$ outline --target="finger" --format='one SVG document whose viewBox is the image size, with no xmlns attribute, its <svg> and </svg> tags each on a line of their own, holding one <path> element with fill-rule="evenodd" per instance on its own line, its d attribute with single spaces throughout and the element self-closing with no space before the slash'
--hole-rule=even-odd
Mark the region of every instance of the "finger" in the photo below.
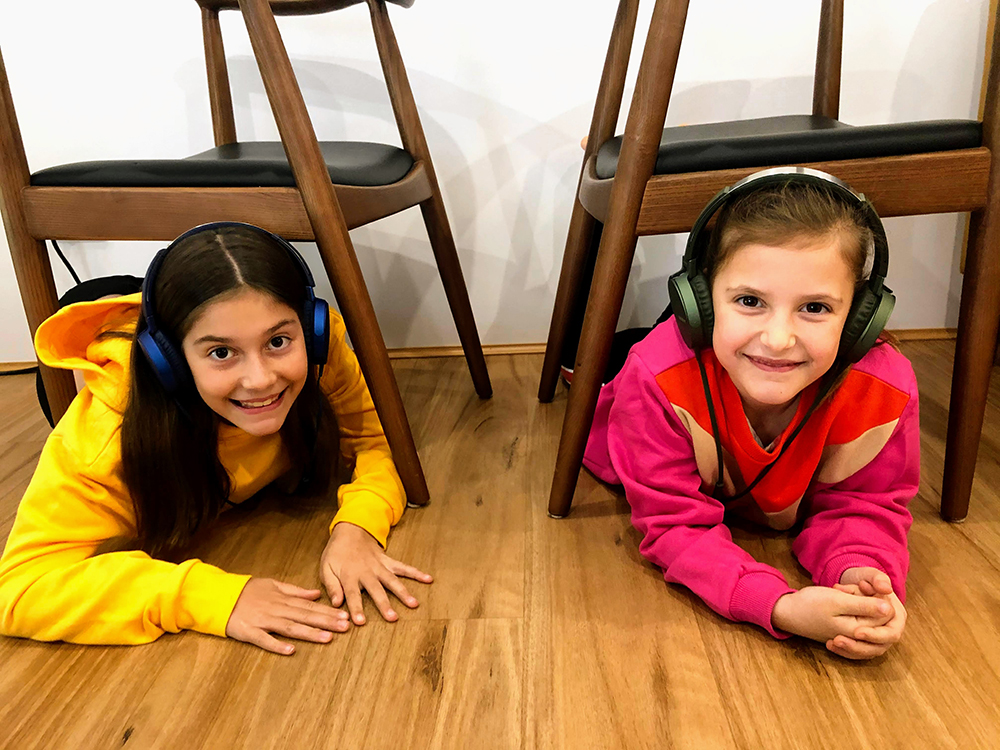
<svg viewBox="0 0 1000 750">
<path fill-rule="evenodd" d="M 352 620 L 356 625 L 363 625 L 366 620 L 364 613 L 360 585 L 358 581 L 347 582 L 341 581 L 343 588 L 347 606 Z"/>
<path fill-rule="evenodd" d="M 344 602 L 344 593 L 343 588 L 339 579 L 329 568 L 325 567 L 321 570 L 321 577 L 323 584 L 326 589 L 332 605 L 335 607 L 341 607 Z"/>
<path fill-rule="evenodd" d="M 310 600 L 314 600 L 320 597 L 322 592 L 318 589 L 305 589 L 286 582 L 279 581 L 275 581 L 276 588 L 282 593 L 299 598 Z"/>
<path fill-rule="evenodd" d="M 297 622 L 290 620 L 286 620 L 275 625 L 272 629 L 274 633 L 299 640 L 317 643 L 327 643 L 332 639 L 333 633 L 327 630 L 313 627 Z"/>
<path fill-rule="evenodd" d="M 302 622 L 319 627 L 336 626 L 347 622 L 349 618 L 348 613 L 341 609 L 337 609 L 318 602 L 304 601 L 289 601 L 289 605 L 294 613 L 293 619 Z"/>
<path fill-rule="evenodd" d="M 398 619 L 398 615 L 393 609 L 381 581 L 373 575 L 371 579 L 362 580 L 362 584 L 382 616 L 386 621 L 393 622 Z"/>
<path fill-rule="evenodd" d="M 858 586 L 863 595 L 868 596 L 873 596 L 876 592 L 875 588 L 870 581 L 866 580 L 862 580 L 858 582 Z"/>
<path fill-rule="evenodd" d="M 412 609 L 419 606 L 419 602 L 407 589 L 401 580 L 391 573 L 383 579 L 383 584 L 401 601 L 408 607 Z"/>
<path fill-rule="evenodd" d="M 841 614 L 851 615 L 874 620 L 883 620 L 887 617 L 892 615 L 893 609 L 890 603 L 884 599 L 877 597 L 864 596 L 860 597 L 853 596 L 844 598 L 841 604 L 842 609 Z"/>
<path fill-rule="evenodd" d="M 827 643 L 827 647 L 830 651 L 846 658 L 856 660 L 873 658 L 882 655 L 887 650 L 888 646 L 878 645 L 855 640 L 842 635 L 839 635 Z"/>
<path fill-rule="evenodd" d="M 347 613 L 327 608 L 330 611 L 314 611 L 297 608 L 293 608 L 283 614 L 287 619 L 314 628 L 330 632 L 343 633 L 349 629 L 350 625 Z"/>
<path fill-rule="evenodd" d="M 857 596 L 863 595 L 858 585 L 852 584 L 838 584 L 833 585 L 834 589 L 842 592 Z"/>
<path fill-rule="evenodd" d="M 295 649 L 294 645 L 279 640 L 264 630 L 256 628 L 249 632 L 244 640 L 265 650 L 280 655 L 290 655 L 294 653 Z"/>
<path fill-rule="evenodd" d="M 864 641 L 869 643 L 885 645 L 891 645 L 898 642 L 901 638 L 902 632 L 900 628 L 890 625 L 878 627 L 860 627 L 855 630 L 854 635 L 854 640 Z"/>
<path fill-rule="evenodd" d="M 888 575 L 880 571 L 878 574 L 874 576 L 871 582 L 873 589 L 877 594 L 884 595 L 888 595 L 893 593 L 892 583 Z"/>
<path fill-rule="evenodd" d="M 387 557 L 386 562 L 386 566 L 390 572 L 397 576 L 401 576 L 425 583 L 430 583 L 434 580 L 432 576 L 420 570 L 415 567 Z"/>
</svg>

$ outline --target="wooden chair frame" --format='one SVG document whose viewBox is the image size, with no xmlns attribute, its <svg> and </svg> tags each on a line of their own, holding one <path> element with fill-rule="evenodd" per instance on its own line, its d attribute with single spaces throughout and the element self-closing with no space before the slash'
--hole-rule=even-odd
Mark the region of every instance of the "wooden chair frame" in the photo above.
<svg viewBox="0 0 1000 750">
<path fill-rule="evenodd" d="M 291 240 L 315 240 L 370 390 L 411 505 L 427 504 L 428 490 L 384 343 L 348 230 L 419 203 L 478 395 L 489 399 L 492 390 L 454 241 L 417 110 L 383 0 L 197 0 L 201 6 L 215 145 L 236 142 L 234 117 L 218 15 L 221 10 L 239 9 L 244 17 L 255 56 L 297 188 L 124 188 L 32 186 L 3 60 L 0 55 L 0 175 L 0 208 L 31 334 L 57 307 L 57 296 L 45 240 L 170 240 L 196 224 L 223 219 L 255 223 Z M 406 178 L 389 187 L 334 187 L 275 20 L 275 14 L 305 14 L 336 10 L 362 2 L 369 8 L 381 63 L 403 145 L 416 162 Z M 42 366 L 41 372 L 55 420 L 64 413 L 75 394 L 72 374 Z M 400 5 L 411 5 L 413 0 L 393 0 Z"/>
<path fill-rule="evenodd" d="M 638 236 L 689 230 L 704 205 L 717 191 L 751 173 L 757 168 L 663 175 L 653 174 L 680 49 L 689 0 L 656 0 L 633 95 L 615 178 L 597 181 L 594 166 L 597 150 L 615 134 L 639 0 L 620 0 L 592 121 L 568 235 L 539 390 L 541 402 L 553 399 L 570 316 L 582 283 L 587 252 L 598 228 L 592 213 L 606 217 L 596 261 L 595 283 L 588 300 L 550 494 L 549 514 L 561 518 L 569 512 Z M 1000 315 L 1000 189 L 1000 159 L 991 158 L 995 146 L 1000 149 L 1000 62 L 994 55 L 987 79 L 982 147 L 957 151 L 806 164 L 837 175 L 870 198 L 882 217 L 950 212 L 972 211 L 953 377 L 941 509 L 944 519 L 958 521 L 967 515 Z M 814 87 L 813 114 L 838 118 L 844 0 L 823 0 Z M 994 42 L 1000 34 L 1000 24 L 995 24 Z"/>
</svg>

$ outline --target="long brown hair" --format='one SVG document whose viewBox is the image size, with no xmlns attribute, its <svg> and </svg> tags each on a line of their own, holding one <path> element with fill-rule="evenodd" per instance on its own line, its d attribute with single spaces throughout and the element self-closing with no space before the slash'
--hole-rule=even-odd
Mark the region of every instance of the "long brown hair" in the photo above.
<svg viewBox="0 0 1000 750">
<path fill-rule="evenodd" d="M 138 548 L 158 557 L 184 546 L 219 513 L 230 493 L 231 480 L 218 456 L 219 416 L 205 404 L 192 386 L 173 397 L 164 390 L 139 346 L 132 341 L 130 390 L 121 428 L 122 474 L 135 506 Z M 196 233 L 176 244 L 164 258 L 153 287 L 157 325 L 181 352 L 180 343 L 210 302 L 237 289 L 254 289 L 296 310 L 305 331 L 312 322 L 301 320 L 307 291 L 300 267 L 284 247 L 263 233 L 245 227 L 227 226 Z M 305 385 L 291 407 L 280 433 L 292 466 L 290 476 L 294 496 L 314 497 L 327 492 L 338 472 L 339 434 L 334 413 L 318 382 L 318 367 L 310 365 Z"/>
</svg>

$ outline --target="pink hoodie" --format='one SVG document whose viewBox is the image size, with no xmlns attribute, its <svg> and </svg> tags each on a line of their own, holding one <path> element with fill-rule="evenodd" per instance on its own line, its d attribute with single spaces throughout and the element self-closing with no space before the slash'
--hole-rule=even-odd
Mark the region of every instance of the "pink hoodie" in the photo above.
<svg viewBox="0 0 1000 750">
<path fill-rule="evenodd" d="M 792 591 L 780 571 L 756 561 L 733 542 L 724 520 L 724 504 L 710 496 L 719 470 L 702 383 L 693 351 L 685 345 L 672 317 L 632 348 L 623 370 L 602 388 L 583 463 L 603 482 L 623 484 L 635 527 L 644 535 L 639 549 L 645 558 L 662 568 L 666 581 L 685 585 L 725 618 L 756 623 L 777 637 L 786 637 L 771 625 L 771 613 L 778 598 Z M 777 529 L 804 522 L 792 550 L 818 585 L 833 586 L 848 567 L 871 566 L 887 573 L 900 600 L 905 600 L 905 582 L 909 560 L 905 537 L 913 520 L 906 506 L 917 492 L 919 480 L 919 429 L 917 385 L 909 360 L 889 345 L 878 344 L 855 365 L 833 395 L 815 411 L 792 445 L 744 503 L 759 520 Z M 796 417 L 768 452 L 755 441 L 732 380 L 710 350 L 703 353 L 718 420 L 723 451 L 724 495 L 730 498 L 746 487 L 775 456 L 812 402 L 816 386 L 806 388 Z"/>
</svg>

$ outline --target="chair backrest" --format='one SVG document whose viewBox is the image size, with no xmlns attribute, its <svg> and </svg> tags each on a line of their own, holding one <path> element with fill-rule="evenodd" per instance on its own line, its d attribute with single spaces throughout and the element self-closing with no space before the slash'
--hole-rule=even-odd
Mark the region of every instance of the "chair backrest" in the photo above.
<svg viewBox="0 0 1000 750">
<path fill-rule="evenodd" d="M 403 64 L 385 6 L 387 2 L 404 7 L 411 7 L 416 0 L 269 0 L 268 5 L 273 15 L 306 15 L 330 12 L 365 3 L 369 8 L 377 47 L 390 100 L 398 126 L 403 147 L 415 159 L 430 163 L 429 151 Z M 202 21 L 214 139 L 217 147 L 237 142 L 237 138 L 231 92 L 219 16 L 221 10 L 241 10 L 239 0 L 196 0 L 202 10 Z"/>
</svg>

